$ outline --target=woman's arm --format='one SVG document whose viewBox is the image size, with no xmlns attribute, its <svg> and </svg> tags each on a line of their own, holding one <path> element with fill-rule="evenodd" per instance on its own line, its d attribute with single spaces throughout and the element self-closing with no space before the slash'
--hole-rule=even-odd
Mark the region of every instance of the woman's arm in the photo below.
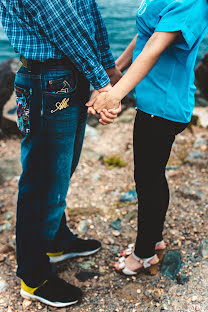
<svg viewBox="0 0 208 312">
<path fill-rule="evenodd" d="M 140 54 L 132 64 L 126 73 L 116 85 L 108 92 L 104 92 L 100 94 L 94 99 L 87 104 L 87 106 L 93 106 L 97 113 L 100 113 L 104 108 L 107 109 L 117 108 L 121 100 L 137 85 L 141 82 L 141 81 L 148 73 L 156 63 L 160 57 L 160 56 L 175 40 L 180 33 L 181 32 L 158 32 L 153 34 L 146 44 L 144 48 Z"/>
<path fill-rule="evenodd" d="M 125 71 L 132 63 L 133 53 L 134 50 L 136 45 L 136 42 L 138 35 L 136 35 L 124 52 L 122 54 L 116 61 L 116 65 L 121 72 Z"/>
</svg>

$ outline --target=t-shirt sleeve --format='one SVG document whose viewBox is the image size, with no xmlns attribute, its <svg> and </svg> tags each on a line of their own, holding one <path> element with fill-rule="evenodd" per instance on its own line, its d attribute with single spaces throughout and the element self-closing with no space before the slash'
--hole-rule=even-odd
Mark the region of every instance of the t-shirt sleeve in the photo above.
<svg viewBox="0 0 208 312">
<path fill-rule="evenodd" d="M 159 21 L 155 29 L 155 32 L 170 32 L 179 31 L 183 34 L 176 41 L 175 45 L 182 49 L 187 50 L 191 50 L 193 46 L 200 36 L 202 31 L 202 25 L 203 19 L 200 25 L 200 13 L 197 18 L 196 13 L 198 11 L 197 2 L 196 0 L 192 0 L 188 1 L 179 0 L 177 1 L 173 1 L 166 7 L 162 10 L 159 17 Z"/>
</svg>

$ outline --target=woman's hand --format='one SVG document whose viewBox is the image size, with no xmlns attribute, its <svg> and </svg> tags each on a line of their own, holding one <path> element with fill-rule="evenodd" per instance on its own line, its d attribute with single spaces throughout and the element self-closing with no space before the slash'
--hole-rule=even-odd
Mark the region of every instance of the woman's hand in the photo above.
<svg viewBox="0 0 208 312">
<path fill-rule="evenodd" d="M 114 122 L 114 121 L 118 116 L 118 115 L 121 111 L 122 110 L 121 105 L 121 103 L 120 103 L 118 108 L 117 109 L 113 109 L 109 110 L 109 111 L 105 109 L 100 113 L 100 117 L 99 122 L 103 125 L 107 125 Z"/>
<path fill-rule="evenodd" d="M 91 99 L 90 100 L 86 105 L 86 106 L 91 107 L 99 114 L 105 109 L 109 111 L 111 109 L 118 109 L 120 104 L 121 100 L 118 96 L 114 95 L 113 88 L 108 92 L 103 92 L 97 95 L 95 98 Z"/>
</svg>

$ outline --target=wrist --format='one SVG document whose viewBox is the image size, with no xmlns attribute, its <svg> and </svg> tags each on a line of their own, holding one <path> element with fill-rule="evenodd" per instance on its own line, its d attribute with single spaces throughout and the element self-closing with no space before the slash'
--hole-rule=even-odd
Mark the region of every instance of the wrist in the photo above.
<svg viewBox="0 0 208 312">
<path fill-rule="evenodd" d="M 111 84 L 109 82 L 106 86 L 100 89 L 97 89 L 97 91 L 101 93 L 102 92 L 107 92 L 111 90 L 112 88 Z"/>
<path fill-rule="evenodd" d="M 112 88 L 109 92 L 112 97 L 117 99 L 119 103 L 120 101 L 121 103 L 121 101 L 123 98 L 120 92 L 119 93 L 119 89 L 118 91 L 115 87 L 112 87 Z"/>
<path fill-rule="evenodd" d="M 117 69 L 122 72 L 124 71 L 124 68 L 122 63 L 118 58 L 115 62 Z"/>
</svg>

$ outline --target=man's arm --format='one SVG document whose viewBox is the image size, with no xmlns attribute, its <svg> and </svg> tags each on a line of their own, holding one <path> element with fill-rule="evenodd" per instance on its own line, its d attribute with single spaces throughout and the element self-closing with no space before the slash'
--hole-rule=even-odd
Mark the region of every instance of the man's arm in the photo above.
<svg viewBox="0 0 208 312">
<path fill-rule="evenodd" d="M 85 26 L 83 22 L 74 9 L 70 0 L 46 0 L 48 1 L 40 0 L 29 0 L 23 2 L 27 10 L 32 16 L 50 42 L 52 42 L 66 56 L 76 65 L 77 69 L 81 71 L 95 88 L 96 89 L 100 89 L 109 84 L 110 80 L 102 65 L 100 64 L 96 49 L 96 43 Z"/>
<path fill-rule="evenodd" d="M 96 31 L 95 37 L 101 56 L 101 62 L 109 77 L 112 85 L 116 84 L 120 79 L 122 76 L 122 74 L 118 67 L 115 64 L 114 58 L 111 51 L 109 41 L 108 33 L 99 9 L 96 0 L 92 0 L 92 14 L 93 14 Z"/>
</svg>

